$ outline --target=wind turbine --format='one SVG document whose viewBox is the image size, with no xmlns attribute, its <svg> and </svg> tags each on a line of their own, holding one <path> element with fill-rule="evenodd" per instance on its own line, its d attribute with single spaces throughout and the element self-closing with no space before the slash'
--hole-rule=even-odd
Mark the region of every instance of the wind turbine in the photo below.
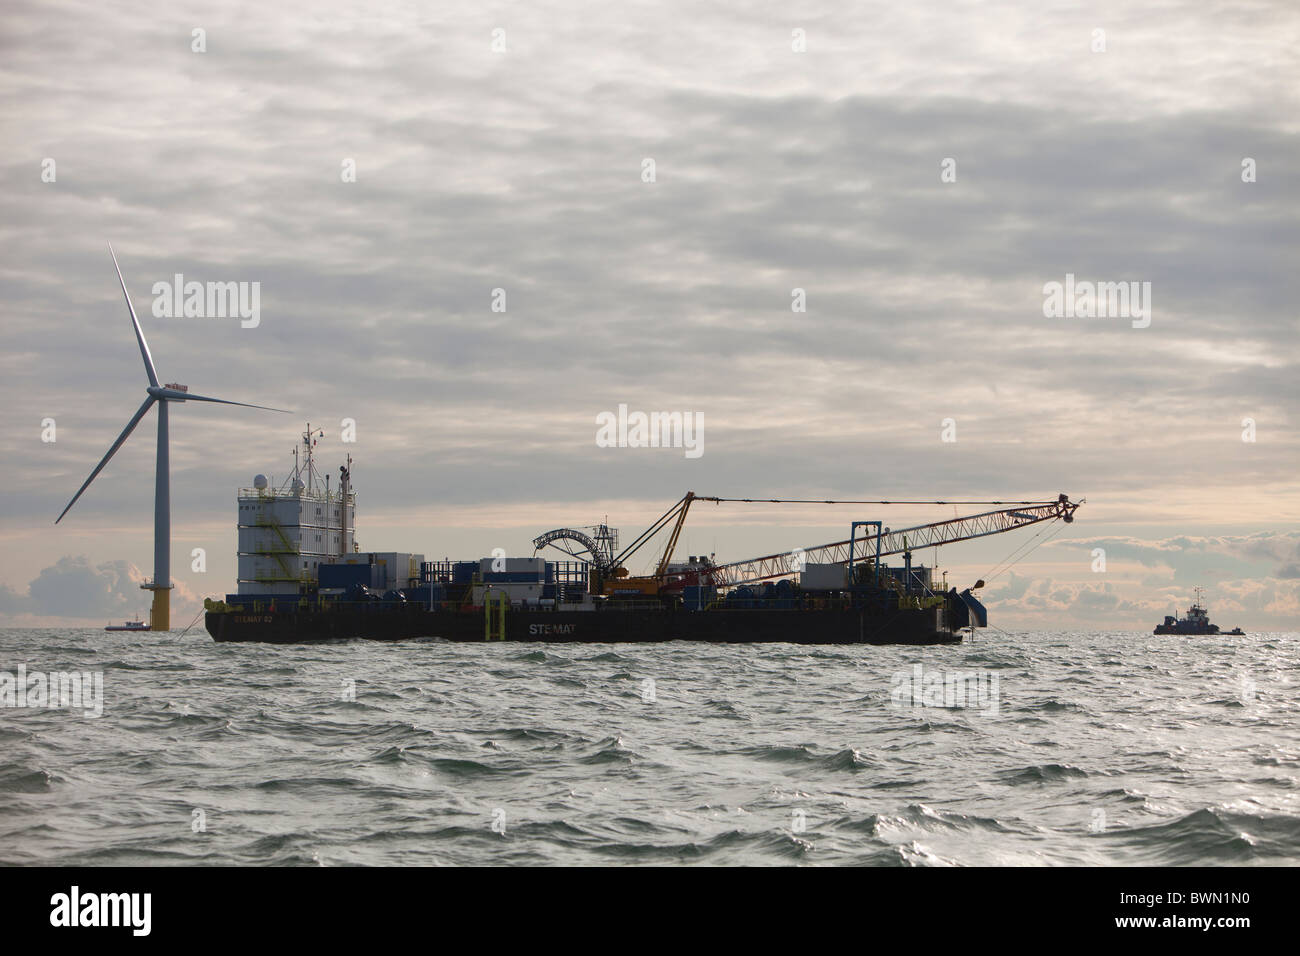
<svg viewBox="0 0 1300 956">
<path fill-rule="evenodd" d="M 170 619 L 170 507 L 168 420 L 168 405 L 172 402 L 200 401 L 277 411 L 283 410 L 188 393 L 187 386 L 171 383 L 160 385 L 153 361 L 110 243 L 109 248 L 129 311 L 148 380 L 147 397 L 136 413 L 55 522 L 59 523 L 126 440 L 154 404 L 158 405 L 158 417 L 154 522 L 154 576 L 151 583 L 140 586 L 153 592 L 151 630 L 169 630 Z"/>
</svg>

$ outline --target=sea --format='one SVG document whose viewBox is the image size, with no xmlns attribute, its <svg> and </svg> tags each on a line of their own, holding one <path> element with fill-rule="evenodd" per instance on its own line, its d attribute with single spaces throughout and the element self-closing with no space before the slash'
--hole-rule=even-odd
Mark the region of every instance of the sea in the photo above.
<svg viewBox="0 0 1300 956">
<path fill-rule="evenodd" d="M 351 642 L 297 646 L 214 643 L 204 632 L 110 633 L 97 629 L 0 629 L 0 865 L 510 866 L 529 865 L 791 866 L 1300 865 L 1300 633 L 1180 638 L 1139 632 L 981 632 L 957 646 L 449 644 L 435 641 Z"/>
</svg>

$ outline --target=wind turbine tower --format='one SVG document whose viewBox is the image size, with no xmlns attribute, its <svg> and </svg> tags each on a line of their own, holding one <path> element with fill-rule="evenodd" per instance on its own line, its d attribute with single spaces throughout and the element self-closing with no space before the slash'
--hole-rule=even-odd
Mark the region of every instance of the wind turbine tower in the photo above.
<svg viewBox="0 0 1300 956">
<path fill-rule="evenodd" d="M 158 409 L 154 515 L 154 573 L 152 581 L 140 587 L 152 591 L 151 630 L 168 630 L 170 626 L 170 545 L 169 404 L 190 401 L 208 402 L 277 411 L 285 410 L 209 397 L 188 393 L 188 386 L 172 383 L 160 384 L 152 358 L 110 243 L 109 248 L 130 315 L 148 380 L 146 399 L 55 522 L 59 523 L 155 404 Z"/>
</svg>

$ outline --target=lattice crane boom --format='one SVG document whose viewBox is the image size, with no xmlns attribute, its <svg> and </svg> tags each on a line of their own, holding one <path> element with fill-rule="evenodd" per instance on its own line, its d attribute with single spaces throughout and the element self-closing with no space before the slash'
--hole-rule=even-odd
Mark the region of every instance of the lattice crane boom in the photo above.
<svg viewBox="0 0 1300 956">
<path fill-rule="evenodd" d="M 1072 522 L 1074 512 L 1082 502 L 1071 502 L 1065 493 L 1055 501 L 1015 506 L 902 529 L 887 529 L 881 533 L 879 555 L 885 556 L 1007 532 L 1042 522 L 1057 520 Z M 838 542 L 716 566 L 710 570 L 716 586 L 725 587 L 791 575 L 804 563 L 847 564 L 850 560 L 850 539 Z M 868 550 L 875 556 L 874 535 L 856 538 L 853 544 L 853 560 L 866 559 Z"/>
</svg>

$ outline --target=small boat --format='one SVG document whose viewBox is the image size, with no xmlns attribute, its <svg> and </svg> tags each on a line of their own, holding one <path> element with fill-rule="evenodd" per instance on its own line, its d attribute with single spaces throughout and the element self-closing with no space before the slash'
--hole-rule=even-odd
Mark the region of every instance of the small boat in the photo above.
<svg viewBox="0 0 1300 956">
<path fill-rule="evenodd" d="M 150 630 L 149 625 L 142 621 L 128 621 L 119 625 L 109 624 L 103 629 L 106 631 L 146 631 Z"/>
<path fill-rule="evenodd" d="M 1245 636 L 1239 626 L 1229 631 L 1221 632 L 1219 626 L 1209 622 L 1208 613 L 1201 600 L 1204 588 L 1195 587 L 1196 599 L 1185 617 L 1166 616 L 1163 623 L 1156 626 L 1153 632 L 1156 635 L 1175 634 L 1182 635 L 1206 635 Z"/>
</svg>

